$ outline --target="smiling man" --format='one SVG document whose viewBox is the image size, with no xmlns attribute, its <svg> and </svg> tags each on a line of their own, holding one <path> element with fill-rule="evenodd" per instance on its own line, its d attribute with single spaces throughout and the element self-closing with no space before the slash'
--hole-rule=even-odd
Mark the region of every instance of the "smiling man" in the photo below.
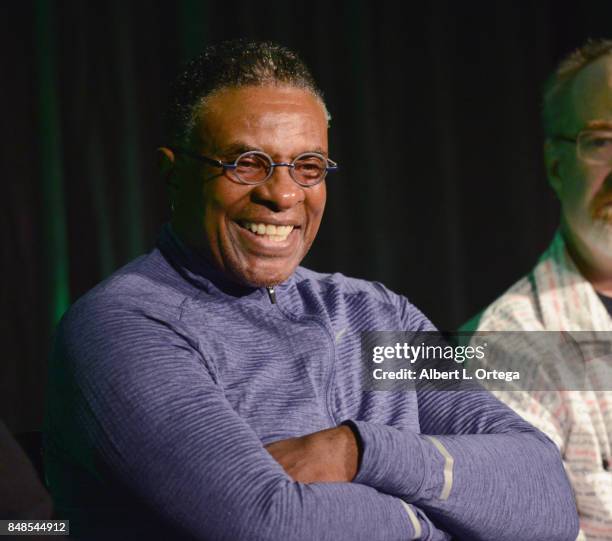
<svg viewBox="0 0 612 541">
<path fill-rule="evenodd" d="M 320 93 L 305 66 L 291 51 L 270 43 L 238 42 L 211 47 L 189 65 L 175 87 L 169 115 L 169 144 L 160 149 L 161 170 L 170 187 L 172 222 L 163 229 L 155 250 L 118 271 L 74 304 L 60 325 L 51 364 L 48 397 L 46 441 L 47 472 L 58 515 L 71 520 L 71 531 L 83 538 L 118 539 L 283 540 L 398 540 L 419 539 L 572 540 L 578 531 L 575 505 L 555 444 L 486 392 L 437 392 L 420 389 L 404 392 L 367 392 L 361 376 L 361 331 L 376 330 L 433 330 L 431 323 L 406 299 L 377 284 L 333 274 L 320 274 L 298 266 L 317 234 L 325 204 L 325 181 L 337 166 L 328 156 L 327 128 L 329 116 Z"/>
<path fill-rule="evenodd" d="M 327 117 L 321 99 L 308 90 L 289 86 L 247 86 L 240 88 L 230 88 L 208 97 L 199 122 L 193 131 L 190 147 L 237 165 L 231 167 L 216 165 L 214 160 L 181 148 L 162 148 L 166 169 L 171 172 L 177 159 L 183 154 L 191 163 L 180 164 L 188 180 L 173 186 L 173 229 L 181 239 L 204 254 L 220 270 L 237 283 L 259 286 L 268 286 L 285 282 L 307 253 L 317 233 L 325 206 L 326 192 L 323 180 L 328 169 L 335 166 L 327 158 Z M 209 165 L 211 179 L 202 183 L 202 162 Z"/>
<path fill-rule="evenodd" d="M 482 331 L 602 331 L 596 338 L 610 342 L 612 327 L 612 41 L 591 41 L 564 59 L 549 81 L 544 96 L 545 157 L 549 182 L 561 204 L 561 225 L 552 243 L 531 273 L 518 282 L 467 326 Z M 570 348 L 557 361 L 556 371 L 566 369 L 577 377 L 584 369 L 595 387 L 572 383 L 557 391 L 553 386 L 538 392 L 500 392 L 496 395 L 553 439 L 560 448 L 575 492 L 582 527 L 581 538 L 592 540 L 612 540 L 612 397 L 609 377 L 605 381 L 594 362 L 586 363 L 587 351 Z M 532 362 L 541 363 L 544 359 L 537 357 Z"/>
</svg>

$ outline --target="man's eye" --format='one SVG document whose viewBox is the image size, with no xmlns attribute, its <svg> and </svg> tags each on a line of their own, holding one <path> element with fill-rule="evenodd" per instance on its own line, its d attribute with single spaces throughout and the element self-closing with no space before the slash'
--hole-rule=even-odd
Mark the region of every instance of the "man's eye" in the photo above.
<svg viewBox="0 0 612 541">
<path fill-rule="evenodd" d="M 321 170 L 321 168 L 318 164 L 310 163 L 306 163 L 304 164 L 299 164 L 299 168 L 306 171 L 312 171 Z"/>
<path fill-rule="evenodd" d="M 591 145 L 596 148 L 604 148 L 610 146 L 612 146 L 612 137 L 597 137 L 599 138 L 595 138 L 591 141 Z"/>
<path fill-rule="evenodd" d="M 247 159 L 243 159 L 238 162 L 239 167 L 255 167 L 259 165 L 261 165 L 255 160 Z"/>
<path fill-rule="evenodd" d="M 265 163 L 261 160 L 254 158 L 244 158 L 239 160 L 237 165 L 239 169 L 265 168 Z"/>
<path fill-rule="evenodd" d="M 596 150 L 612 148 L 612 134 L 608 135 L 595 135 L 586 139 L 584 143 L 589 150 Z"/>
<path fill-rule="evenodd" d="M 325 164 L 320 159 L 316 158 L 306 158 L 308 159 L 300 160 L 295 163 L 295 167 L 296 171 L 302 174 L 310 176 L 318 176 L 324 173 L 325 168 Z"/>
</svg>

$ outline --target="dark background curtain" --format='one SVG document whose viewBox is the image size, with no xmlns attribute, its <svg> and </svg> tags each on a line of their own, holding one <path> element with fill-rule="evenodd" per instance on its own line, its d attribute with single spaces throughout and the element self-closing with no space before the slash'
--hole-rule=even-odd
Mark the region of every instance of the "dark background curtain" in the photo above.
<svg viewBox="0 0 612 541">
<path fill-rule="evenodd" d="M 4 206 L 2 214 L 2 357 L 0 371 L 0 416 L 14 432 L 40 428 L 47 358 L 54 326 L 69 304 L 118 267 L 151 248 L 162 223 L 169 218 L 164 186 L 157 176 L 154 150 L 163 140 L 161 120 L 170 81 L 182 63 L 210 42 L 236 37 L 276 40 L 300 52 L 323 88 L 332 117 L 330 154 L 343 168 L 328 181 L 329 199 L 323 226 L 305 265 L 320 271 L 334 271 L 381 282 L 411 299 L 442 329 L 453 329 L 480 310 L 530 269 L 551 238 L 558 221 L 558 208 L 543 172 L 539 115 L 541 85 L 560 57 L 590 37 L 612 37 L 612 1 L 562 3 L 556 0 L 479 2 L 440 0 L 427 2 L 343 1 L 265 1 L 93 2 L 41 1 L 2 4 L 2 157 Z"/>
</svg>

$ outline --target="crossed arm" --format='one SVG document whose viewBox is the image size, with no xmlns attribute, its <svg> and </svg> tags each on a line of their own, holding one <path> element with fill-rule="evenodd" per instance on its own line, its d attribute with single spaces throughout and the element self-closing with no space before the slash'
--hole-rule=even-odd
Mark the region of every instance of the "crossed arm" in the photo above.
<svg viewBox="0 0 612 541">
<path fill-rule="evenodd" d="M 401 498 L 427 514 L 438 527 L 459 539 L 531 539 L 535 540 L 576 539 L 578 524 L 573 497 L 556 448 L 550 441 L 485 391 L 453 392 L 428 391 L 420 394 L 419 405 L 422 431 L 436 436 L 420 435 L 386 426 L 357 421 L 352 423 L 363 445 L 361 467 L 357 470 L 358 446 L 352 430 L 344 426 L 270 444 L 266 448 L 292 478 L 302 482 L 346 482 L 361 483 Z M 473 415 L 461 416 L 468 406 Z"/>
<path fill-rule="evenodd" d="M 358 471 L 356 445 L 351 429 L 343 426 L 263 447 L 257 435 L 231 407 L 188 336 L 164 323 L 119 309 L 106 310 L 95 326 L 61 333 L 52 377 L 73 377 L 79 392 L 76 414 L 88 439 L 112 472 L 169 522 L 197 539 L 365 539 L 369 540 L 450 539 L 449 534 L 464 539 L 545 539 L 549 541 L 573 539 L 578 528 L 573 501 L 555 446 L 485 392 L 478 403 L 457 392 L 446 398 L 425 394 L 418 399 L 423 434 L 437 434 L 435 439 L 391 427 L 356 420 L 353 424 L 364 446 Z M 475 411 L 499 411 L 499 417 L 489 416 L 485 427 L 482 415 L 460 417 L 448 414 L 468 406 Z"/>
</svg>

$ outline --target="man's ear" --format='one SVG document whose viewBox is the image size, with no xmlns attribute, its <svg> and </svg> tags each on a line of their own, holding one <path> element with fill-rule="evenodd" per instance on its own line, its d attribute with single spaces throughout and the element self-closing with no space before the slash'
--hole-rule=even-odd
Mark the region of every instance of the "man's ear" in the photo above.
<svg viewBox="0 0 612 541">
<path fill-rule="evenodd" d="M 168 191 L 169 202 L 172 213 L 174 213 L 175 207 L 175 201 L 177 198 L 178 184 L 175 178 L 175 155 L 173 151 L 166 147 L 159 147 L 157 150 L 158 164 L 158 168 L 161 176 L 167 187 Z"/>
<path fill-rule="evenodd" d="M 157 152 L 158 162 L 158 169 L 163 180 L 168 183 L 171 183 L 171 178 L 175 163 L 175 156 L 174 152 L 170 149 L 166 147 L 159 147 L 156 152 Z"/>
<path fill-rule="evenodd" d="M 560 172 L 560 161 L 561 159 L 558 147 L 550 139 L 546 139 L 544 146 L 544 155 L 546 171 L 549 184 L 555 192 L 559 199 L 562 185 L 562 180 Z"/>
</svg>

